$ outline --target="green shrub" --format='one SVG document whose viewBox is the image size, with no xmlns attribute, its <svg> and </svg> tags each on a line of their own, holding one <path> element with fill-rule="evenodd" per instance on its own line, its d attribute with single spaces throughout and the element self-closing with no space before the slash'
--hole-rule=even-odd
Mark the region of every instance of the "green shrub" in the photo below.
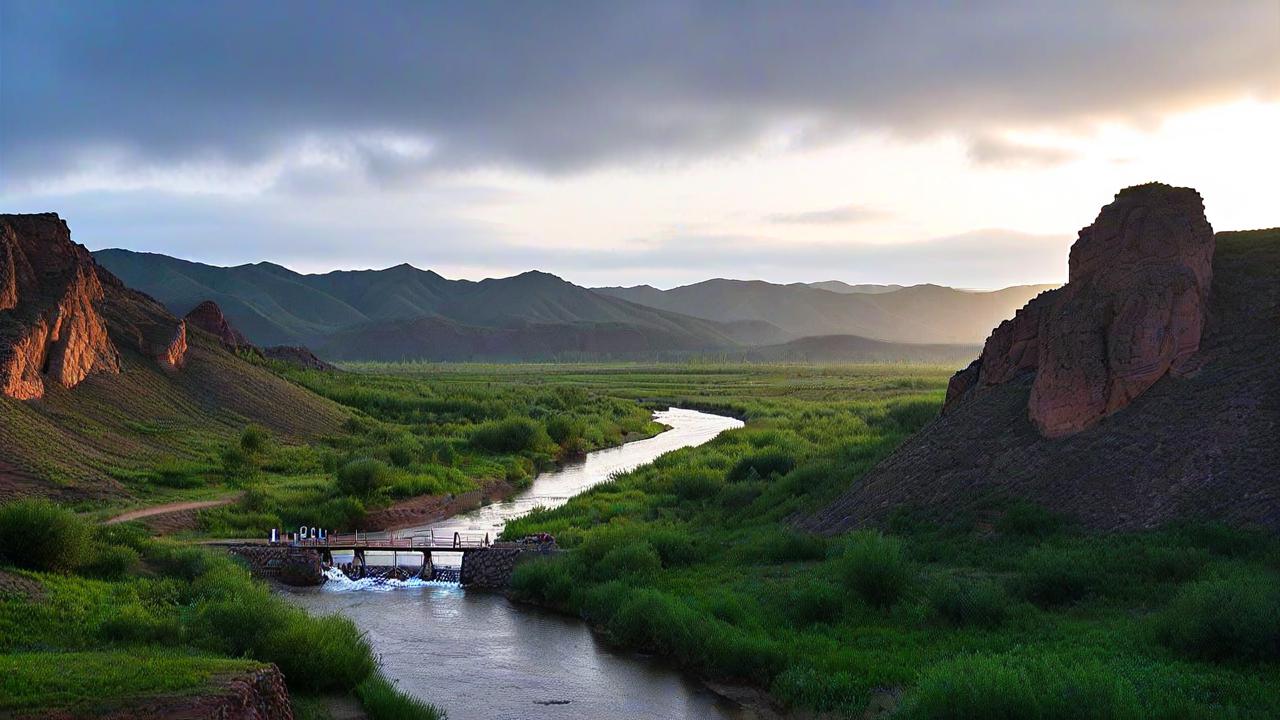
<svg viewBox="0 0 1280 720">
<path fill-rule="evenodd" d="M 130 603 L 113 609 L 111 615 L 98 626 L 98 636 L 108 642 L 146 644 L 174 644 L 180 641 L 183 627 L 176 616 L 157 617 L 138 604 Z"/>
<path fill-rule="evenodd" d="M 1031 538 L 1043 538 L 1057 533 L 1063 525 L 1063 518 L 1040 506 L 1029 502 L 1019 502 L 1010 505 L 996 523 L 997 530 L 1005 534 Z"/>
<path fill-rule="evenodd" d="M 722 478 L 716 473 L 708 469 L 681 469 L 674 473 L 671 479 L 671 488 L 673 493 L 682 500 L 700 500 L 717 494 L 724 485 Z"/>
<path fill-rule="evenodd" d="M 827 556 L 828 542 L 824 536 L 783 528 L 779 528 L 770 532 L 748 547 L 756 557 L 772 562 L 791 562 L 821 560 Z"/>
<path fill-rule="evenodd" d="M 793 624 L 800 628 L 819 623 L 829 623 L 838 619 L 843 612 L 843 594 L 838 587 L 824 580 L 798 579 L 793 581 L 782 595 L 784 613 Z"/>
<path fill-rule="evenodd" d="M 661 561 L 662 566 L 668 568 L 690 564 L 698 559 L 699 555 L 698 547 L 691 533 L 687 530 L 675 527 L 665 527 L 659 526 L 650 529 L 645 533 L 645 537 L 650 545 L 655 549 Z"/>
<path fill-rule="evenodd" d="M 441 710 L 434 706 L 402 693 L 380 673 L 376 672 L 356 687 L 356 693 L 369 720 L 442 720 L 445 716 Z"/>
<path fill-rule="evenodd" d="M 545 445 L 548 440 L 546 433 L 540 424 L 527 418 L 516 417 L 503 420 L 486 423 L 477 427 L 471 435 L 471 442 L 477 447 L 490 453 L 513 454 L 535 450 Z"/>
<path fill-rule="evenodd" d="M 418 461 L 422 451 L 420 443 L 413 436 L 402 436 L 386 448 L 388 458 L 393 465 L 403 468 L 408 468 Z"/>
<path fill-rule="evenodd" d="M 347 495 L 366 497 L 381 487 L 389 483 L 391 478 L 391 470 L 385 463 L 371 458 L 360 458 L 347 463 L 337 472 L 337 486 L 339 491 Z"/>
<path fill-rule="evenodd" d="M 607 632 L 611 639 L 625 647 L 679 657 L 687 661 L 702 656 L 704 636 L 699 632 L 699 616 L 687 606 L 671 596 L 656 590 L 642 589 L 630 593 L 607 623 Z"/>
<path fill-rule="evenodd" d="M 8 562 L 21 567 L 49 571 L 69 571 L 78 567 L 91 557 L 92 550 L 90 526 L 70 511 L 44 499 L 22 499 L 0 506 L 0 552 Z"/>
<path fill-rule="evenodd" d="M 510 588 L 515 598 L 522 601 L 558 607 L 562 607 L 569 601 L 574 585 L 568 564 L 560 559 L 538 558 L 531 561 L 518 564 L 513 571 L 510 581 Z"/>
<path fill-rule="evenodd" d="M 1156 621 L 1157 636 L 1164 644 L 1186 655 L 1209 660 L 1280 661 L 1280 578 L 1265 575 L 1255 576 L 1237 574 L 1230 577 L 1194 583 L 1182 588 Z"/>
<path fill-rule="evenodd" d="M 775 474 L 779 476 L 789 473 L 796 465 L 796 460 L 791 455 L 779 450 L 770 450 L 745 457 L 738 461 L 730 470 L 727 475 L 727 479 L 732 482 L 742 481 L 750 478 L 753 474 L 760 478 L 768 478 Z"/>
<path fill-rule="evenodd" d="M 260 658 L 278 664 L 291 686 L 314 692 L 350 691 L 369 677 L 376 667 L 370 646 L 355 624 L 349 619 L 339 616 L 310 617 L 304 612 L 290 608 L 287 621 L 273 630 L 266 638 Z"/>
<path fill-rule="evenodd" d="M 898 601 L 905 593 L 913 579 L 913 572 L 903 553 L 900 541 L 871 530 L 854 533 L 837 562 L 845 585 L 870 604 L 879 607 L 887 607 Z"/>
<path fill-rule="evenodd" d="M 79 569 L 82 574 L 104 579 L 119 579 L 131 574 L 140 566 L 140 554 L 131 547 L 112 545 L 101 545 L 94 551 L 91 559 Z"/>
<path fill-rule="evenodd" d="M 265 452 L 268 448 L 270 444 L 270 434 L 266 429 L 260 426 L 251 424 L 245 427 L 239 438 L 239 446 L 241 450 L 250 455 L 256 455 Z"/>
<path fill-rule="evenodd" d="M 1121 673 L 1094 662 L 1076 659 L 1066 661 L 1051 657 L 1022 658 L 1009 656 L 969 656 L 931 668 L 924 672 L 916 686 L 905 697 L 900 711 L 893 717 L 908 720 L 945 718 L 983 720 L 1125 720 L 1145 717 L 1134 688 Z"/>
<path fill-rule="evenodd" d="M 199 548 L 181 546 L 163 542 L 154 542 L 147 546 L 143 552 L 144 559 L 164 575 L 190 580 L 202 575 L 209 570 L 213 562 L 208 552 Z"/>
<path fill-rule="evenodd" d="M 174 458 L 165 458 L 156 464 L 152 478 L 153 483 L 164 487 L 188 489 L 201 486 L 206 482 L 202 474 L 207 470 L 204 465 L 185 461 Z"/>
<path fill-rule="evenodd" d="M 1021 573 L 1017 581 L 1018 590 L 1023 597 L 1041 606 L 1053 606 L 1071 603 L 1083 598 L 1098 586 L 1102 570 L 1093 554 L 1079 549 L 1046 547 L 1033 550 L 1024 558 Z"/>
<path fill-rule="evenodd" d="M 585 430 L 585 425 L 581 420 L 564 415 L 559 414 L 549 417 L 545 424 L 547 434 L 554 443 L 563 447 L 577 440 L 581 439 Z"/>
<path fill-rule="evenodd" d="M 957 626 L 997 627 L 1003 623 L 1007 612 L 1009 601 L 1004 588 L 996 582 L 985 579 L 939 578 L 930 584 L 927 594 L 928 603 L 933 613 L 947 623 Z"/>
<path fill-rule="evenodd" d="M 642 581 L 654 576 L 662 569 L 662 562 L 656 550 L 646 542 L 642 542 L 614 547 L 592 566 L 592 578 L 601 581 L 617 579 L 621 580 Z"/>
</svg>

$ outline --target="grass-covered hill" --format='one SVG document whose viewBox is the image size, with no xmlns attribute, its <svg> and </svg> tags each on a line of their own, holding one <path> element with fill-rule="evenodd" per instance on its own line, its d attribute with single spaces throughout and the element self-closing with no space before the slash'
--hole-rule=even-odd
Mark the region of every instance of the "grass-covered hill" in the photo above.
<svg viewBox="0 0 1280 720">
<path fill-rule="evenodd" d="M 176 314 L 183 314 L 205 299 L 217 302 L 233 325 L 259 345 L 305 345 L 330 349 L 329 356 L 365 359 L 505 359 L 542 358 L 586 352 L 600 355 L 621 341 L 624 355 L 724 348 L 778 342 L 794 337 L 765 322 L 723 323 L 655 309 L 588 290 L 542 272 L 528 272 L 512 277 L 479 281 L 451 280 L 404 264 L 383 270 L 341 271 L 308 276 L 268 262 L 221 268 L 160 255 L 119 250 L 102 250 L 94 258 L 129 284 L 157 298 Z"/>
</svg>

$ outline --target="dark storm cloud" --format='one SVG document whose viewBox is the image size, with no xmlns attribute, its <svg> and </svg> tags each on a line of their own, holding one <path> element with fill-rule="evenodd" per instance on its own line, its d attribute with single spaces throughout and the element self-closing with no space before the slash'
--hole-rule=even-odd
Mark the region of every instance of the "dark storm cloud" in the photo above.
<svg viewBox="0 0 1280 720">
<path fill-rule="evenodd" d="M 623 161 L 692 158 L 730 150 L 785 130 L 794 142 L 821 142 L 864 127 L 910 134 L 947 130 L 972 138 L 1008 126 L 1075 123 L 1099 117 L 1150 119 L 1180 105 L 1241 95 L 1274 96 L 1280 88 L 1280 6 L 1275 2 L 984 2 L 514 2 L 62 2 L 7 0 L 0 6 L 0 158 L 5 185 L 76 168 L 86 151 L 108 148 L 123 152 L 129 163 L 163 165 L 211 158 L 237 164 L 258 162 L 305 135 L 339 138 L 369 132 L 428 140 L 434 151 L 405 159 L 366 149 L 363 173 L 405 174 L 405 166 L 511 165 L 552 173 Z"/>
</svg>

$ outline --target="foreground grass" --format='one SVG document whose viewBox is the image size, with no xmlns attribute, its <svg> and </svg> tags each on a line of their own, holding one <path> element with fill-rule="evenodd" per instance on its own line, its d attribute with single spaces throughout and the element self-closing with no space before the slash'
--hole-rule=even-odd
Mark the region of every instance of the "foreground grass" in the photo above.
<svg viewBox="0 0 1280 720">
<path fill-rule="evenodd" d="M 228 677 L 271 663 L 279 667 L 292 694 L 348 694 L 363 699 L 373 718 L 439 718 L 437 710 L 403 696 L 382 681 L 369 644 L 351 621 L 337 616 L 312 617 L 278 597 L 229 556 L 148 537 L 142 528 L 131 524 L 92 528 L 70 513 L 38 500 L 0 505 L 0 535 L 17 538 L 25 528 L 55 520 L 54 530 L 40 536 L 45 551 L 37 556 L 12 543 L 0 549 L 0 710 L 87 712 L 148 697 L 201 694 Z"/>
</svg>

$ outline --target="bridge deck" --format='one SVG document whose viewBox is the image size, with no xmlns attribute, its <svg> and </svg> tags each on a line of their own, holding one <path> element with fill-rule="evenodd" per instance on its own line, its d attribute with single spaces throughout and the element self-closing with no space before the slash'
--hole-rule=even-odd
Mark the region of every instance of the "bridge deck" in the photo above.
<svg viewBox="0 0 1280 720">
<path fill-rule="evenodd" d="M 430 532 L 403 538 L 387 537 L 380 534 L 362 536 L 358 533 L 353 534 L 331 535 L 321 538 L 295 539 L 284 544 L 299 547 L 334 550 L 412 551 L 425 552 L 462 552 L 489 548 L 494 546 L 488 534 L 451 532 Z"/>
</svg>

